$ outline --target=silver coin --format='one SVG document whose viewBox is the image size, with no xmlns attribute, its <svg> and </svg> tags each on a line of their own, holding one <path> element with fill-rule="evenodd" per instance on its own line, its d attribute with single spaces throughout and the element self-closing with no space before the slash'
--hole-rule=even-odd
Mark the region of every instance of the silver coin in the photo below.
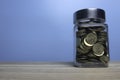
<svg viewBox="0 0 120 80">
<path fill-rule="evenodd" d="M 101 36 L 107 36 L 107 32 L 103 31 L 102 31 L 98 34 Z"/>
<path fill-rule="evenodd" d="M 91 33 L 87 34 L 88 35 L 84 38 L 84 42 L 86 46 L 93 46 L 97 41 L 97 37 L 96 33 Z"/>
<path fill-rule="evenodd" d="M 102 56 L 104 53 L 104 46 L 102 44 L 98 43 L 96 43 L 95 45 L 94 43 L 93 50 L 94 55 L 98 56 Z"/>
<path fill-rule="evenodd" d="M 80 38 L 76 38 L 76 46 L 80 46 L 81 39 Z"/>
<path fill-rule="evenodd" d="M 105 27 L 101 26 L 97 26 L 95 27 L 94 25 L 93 27 L 89 27 L 90 30 L 95 31 L 101 31 L 105 30 Z"/>
<path fill-rule="evenodd" d="M 89 52 L 92 47 L 91 46 L 87 46 L 84 44 L 82 40 L 81 41 L 80 47 L 79 47 L 82 52 L 83 54 L 84 52 L 84 54 Z"/>
<path fill-rule="evenodd" d="M 87 60 L 83 59 L 85 60 L 80 59 L 76 59 L 77 62 L 83 63 L 87 63 L 89 61 Z"/>
<path fill-rule="evenodd" d="M 104 63 L 107 63 L 109 61 L 109 57 L 104 55 L 100 57 L 100 61 Z"/>
<path fill-rule="evenodd" d="M 98 41 L 101 42 L 105 43 L 107 40 L 107 38 L 103 36 L 101 37 L 100 38 L 99 36 Z"/>
<path fill-rule="evenodd" d="M 95 58 L 90 58 L 89 61 L 94 62 L 99 62 L 99 60 Z"/>
<path fill-rule="evenodd" d="M 76 60 L 78 62 L 84 62 L 84 63 L 88 62 L 88 61 L 87 57 L 81 56 L 82 57 L 77 57 Z"/>
<path fill-rule="evenodd" d="M 77 36 L 77 37 L 81 37 L 85 35 L 86 34 L 86 30 L 84 29 L 82 29 L 76 32 Z"/>
<path fill-rule="evenodd" d="M 107 32 L 100 32 L 98 35 L 98 41 L 101 42 L 105 43 L 107 40 Z"/>
<path fill-rule="evenodd" d="M 86 46 L 83 40 L 80 41 L 82 41 L 81 44 L 82 48 L 84 48 L 85 50 L 89 50 L 93 47 L 89 46 Z"/>
<path fill-rule="evenodd" d="M 90 58 L 96 58 L 96 57 L 93 53 L 93 51 L 92 51 L 86 55 Z"/>
<path fill-rule="evenodd" d="M 77 52 L 79 52 L 81 54 L 85 54 L 89 52 L 89 51 L 84 49 L 78 48 L 77 47 Z"/>
</svg>

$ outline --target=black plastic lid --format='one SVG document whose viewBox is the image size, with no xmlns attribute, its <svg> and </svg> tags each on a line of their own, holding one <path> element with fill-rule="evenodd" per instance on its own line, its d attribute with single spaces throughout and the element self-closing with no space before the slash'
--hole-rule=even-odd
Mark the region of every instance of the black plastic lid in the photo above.
<svg viewBox="0 0 120 80">
<path fill-rule="evenodd" d="M 86 9 L 78 10 L 78 11 L 74 13 L 74 23 L 77 23 L 75 22 L 81 20 L 86 19 L 96 19 L 103 20 L 104 23 L 105 19 L 105 11 L 101 9 L 97 8 L 90 8 Z"/>
</svg>

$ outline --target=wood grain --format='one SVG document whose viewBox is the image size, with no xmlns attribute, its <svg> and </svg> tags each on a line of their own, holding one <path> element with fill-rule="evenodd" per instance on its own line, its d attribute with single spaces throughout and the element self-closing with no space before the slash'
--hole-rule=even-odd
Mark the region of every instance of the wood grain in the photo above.
<svg viewBox="0 0 120 80">
<path fill-rule="evenodd" d="M 72 66 L 74 65 L 70 62 L 48 62 L 50 63 L 44 62 L 40 62 L 42 63 L 0 63 L 0 80 L 120 80 L 120 62 L 112 62 L 110 63 L 108 68 L 77 68 Z"/>
</svg>

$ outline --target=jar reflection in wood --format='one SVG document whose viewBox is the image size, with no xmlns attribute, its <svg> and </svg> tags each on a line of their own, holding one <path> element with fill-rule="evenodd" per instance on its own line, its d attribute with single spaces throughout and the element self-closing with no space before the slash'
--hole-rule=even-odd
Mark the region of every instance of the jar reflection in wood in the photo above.
<svg viewBox="0 0 120 80">
<path fill-rule="evenodd" d="M 106 23 L 105 22 L 105 11 L 101 9 L 95 8 L 90 8 L 86 9 L 83 9 L 78 11 L 74 13 L 74 25 L 75 23 L 74 30 L 74 51 L 75 55 L 74 59 L 75 61 L 74 60 L 74 65 L 78 67 L 108 67 L 109 57 L 109 52 L 108 35 L 108 27 Z"/>
</svg>

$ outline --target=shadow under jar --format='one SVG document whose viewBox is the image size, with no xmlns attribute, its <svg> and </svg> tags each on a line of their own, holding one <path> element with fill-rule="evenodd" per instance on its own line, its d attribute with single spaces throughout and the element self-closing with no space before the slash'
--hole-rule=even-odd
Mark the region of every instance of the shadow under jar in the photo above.
<svg viewBox="0 0 120 80">
<path fill-rule="evenodd" d="M 109 57 L 109 52 L 108 35 L 108 27 L 106 23 L 105 25 L 105 11 L 101 9 L 95 8 L 90 8 L 86 9 L 83 9 L 78 11 L 74 13 L 74 25 L 75 23 L 74 30 L 74 51 L 75 55 L 74 60 L 74 65 L 77 67 L 108 67 L 108 63 L 110 58 Z"/>
</svg>

